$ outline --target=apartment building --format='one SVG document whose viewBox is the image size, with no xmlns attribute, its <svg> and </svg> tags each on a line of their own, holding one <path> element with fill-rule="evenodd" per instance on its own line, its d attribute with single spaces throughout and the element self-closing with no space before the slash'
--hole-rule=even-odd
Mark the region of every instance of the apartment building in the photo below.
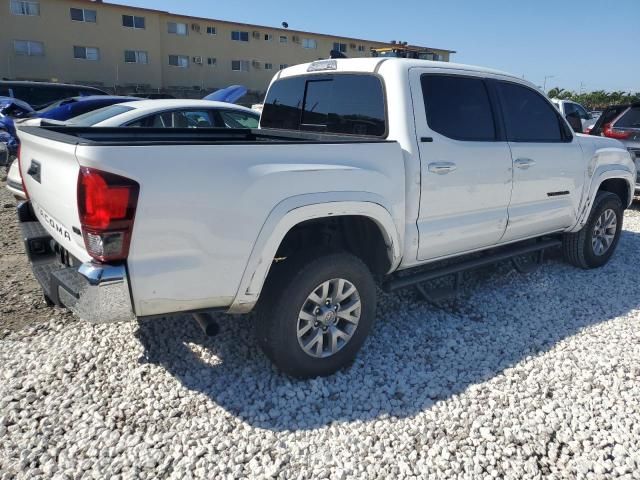
<svg viewBox="0 0 640 480">
<path fill-rule="evenodd" d="M 286 66 L 328 57 L 330 50 L 339 50 L 349 57 L 370 56 L 371 48 L 389 47 L 390 43 L 188 16 L 162 11 L 87 0 L 0 0 L 0 78 L 67 82 L 93 85 L 119 91 L 190 90 L 212 90 L 234 84 L 242 84 L 256 92 L 263 92 L 275 73 Z M 442 49 L 428 49 L 436 60 L 448 61 L 453 51 Z"/>
</svg>

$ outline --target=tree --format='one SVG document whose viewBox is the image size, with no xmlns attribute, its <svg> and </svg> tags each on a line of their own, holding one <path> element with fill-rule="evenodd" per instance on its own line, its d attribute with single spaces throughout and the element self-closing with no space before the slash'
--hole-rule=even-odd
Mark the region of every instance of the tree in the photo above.
<svg viewBox="0 0 640 480">
<path fill-rule="evenodd" d="M 640 92 L 633 93 L 622 91 L 618 91 L 608 92 L 603 90 L 599 90 L 591 92 L 587 92 L 579 94 L 573 91 L 568 91 L 558 87 L 554 87 L 548 91 L 548 97 L 571 100 L 581 104 L 589 109 L 602 109 L 610 105 L 617 104 L 622 104 L 640 102 Z"/>
</svg>

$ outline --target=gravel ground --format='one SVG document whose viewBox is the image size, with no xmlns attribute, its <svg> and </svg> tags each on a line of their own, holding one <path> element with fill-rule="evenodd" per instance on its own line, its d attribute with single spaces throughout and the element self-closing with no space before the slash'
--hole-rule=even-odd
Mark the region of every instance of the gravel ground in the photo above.
<svg viewBox="0 0 640 480">
<path fill-rule="evenodd" d="M 3 336 L 0 340 L 0 478 L 285 478 L 595 478 L 640 478 L 640 334 L 638 330 L 640 292 L 635 263 L 640 254 L 640 211 L 629 210 L 618 251 L 610 265 L 596 271 L 579 271 L 552 257 L 539 272 L 522 276 L 505 267 L 469 274 L 463 296 L 440 308 L 418 301 L 412 292 L 381 296 L 377 327 L 353 367 L 329 378 L 295 382 L 277 373 L 258 350 L 251 334 L 252 317 L 221 317 L 221 335 L 212 339 L 204 337 L 190 317 L 177 317 L 132 324 L 90 326 L 59 310 L 44 309 L 18 242 L 10 208 L 1 209 L 0 310 Z"/>
<path fill-rule="evenodd" d="M 32 274 L 24 252 L 24 248 L 20 238 L 20 231 L 15 212 L 16 202 L 12 195 L 5 188 L 6 171 L 5 167 L 0 167 L 0 340 L 13 331 L 18 330 L 27 325 L 41 323 L 54 316 L 69 316 L 64 310 L 58 309 L 54 310 L 47 307 L 39 287 Z"/>
</svg>

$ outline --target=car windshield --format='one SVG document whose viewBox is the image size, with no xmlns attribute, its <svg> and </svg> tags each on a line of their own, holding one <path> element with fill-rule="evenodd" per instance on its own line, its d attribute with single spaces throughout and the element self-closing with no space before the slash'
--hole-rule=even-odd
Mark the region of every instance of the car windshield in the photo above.
<svg viewBox="0 0 640 480">
<path fill-rule="evenodd" d="M 75 117 L 65 122 L 69 125 L 78 126 L 92 126 L 103 121 L 134 109 L 132 107 L 121 105 L 111 105 Z"/>
</svg>

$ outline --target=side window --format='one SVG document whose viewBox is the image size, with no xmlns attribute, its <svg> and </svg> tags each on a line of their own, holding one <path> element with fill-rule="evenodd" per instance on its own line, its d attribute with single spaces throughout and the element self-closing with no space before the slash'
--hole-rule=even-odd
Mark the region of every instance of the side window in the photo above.
<svg viewBox="0 0 640 480">
<path fill-rule="evenodd" d="M 581 119 L 587 120 L 591 118 L 589 114 L 581 105 L 575 104 L 574 106 L 577 112 Z"/>
<path fill-rule="evenodd" d="M 479 78 L 444 75 L 430 75 L 426 74 L 421 77 L 422 88 L 428 125 L 432 130 L 452 139 L 471 141 L 495 141 L 497 137 L 493 112 L 485 82 Z"/>
<path fill-rule="evenodd" d="M 215 127 L 212 117 L 209 111 L 205 110 L 195 110 L 191 111 L 174 112 L 174 120 L 183 116 L 186 120 L 186 128 L 210 128 Z M 181 120 L 178 121 L 184 124 Z"/>
<path fill-rule="evenodd" d="M 100 93 L 92 90 L 84 89 L 80 89 L 76 91 L 73 91 L 73 96 L 87 96 L 100 95 Z"/>
<path fill-rule="evenodd" d="M 220 111 L 221 117 L 224 123 L 227 128 L 258 128 L 258 121 L 259 117 L 242 112 L 226 111 Z"/>
<path fill-rule="evenodd" d="M 516 142 L 560 142 L 571 138 L 555 108 L 539 93 L 529 88 L 513 83 L 499 81 L 497 85 L 503 109 L 508 140 Z"/>
<path fill-rule="evenodd" d="M 21 85 L 13 87 L 14 97 L 27 102 L 35 109 L 40 109 L 57 100 L 71 96 L 66 94 L 68 92 L 61 91 L 60 87 L 50 86 L 23 86 Z"/>
<path fill-rule="evenodd" d="M 577 109 L 575 105 L 571 103 L 565 103 L 564 109 L 565 113 L 565 116 L 567 116 L 578 113 L 577 112 Z"/>
<path fill-rule="evenodd" d="M 172 128 L 208 128 L 215 127 L 213 119 L 208 110 L 177 110 L 179 111 L 166 112 L 145 117 L 127 124 L 127 126 L 132 127 Z"/>
<path fill-rule="evenodd" d="M 622 128 L 640 128 L 640 107 L 631 107 L 623 114 L 617 122 L 615 122 L 615 127 Z"/>
</svg>

